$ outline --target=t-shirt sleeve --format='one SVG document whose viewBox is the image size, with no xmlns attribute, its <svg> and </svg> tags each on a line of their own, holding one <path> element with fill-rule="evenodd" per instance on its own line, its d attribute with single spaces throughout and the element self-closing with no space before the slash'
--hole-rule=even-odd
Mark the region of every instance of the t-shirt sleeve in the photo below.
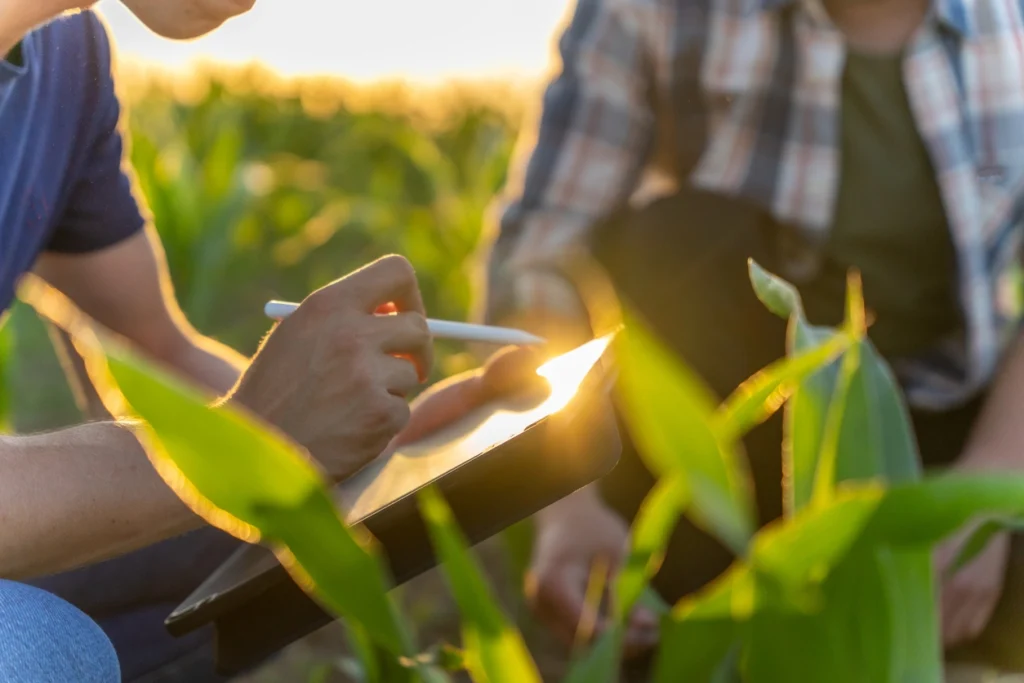
<svg viewBox="0 0 1024 683">
<path fill-rule="evenodd" d="M 114 87 L 110 41 L 103 24 L 92 12 L 84 12 L 90 45 L 89 74 L 95 86 L 91 100 L 96 105 L 82 115 L 86 118 L 81 130 L 88 131 L 83 137 L 84 155 L 73 178 L 67 202 L 47 247 L 50 252 L 83 253 L 111 246 L 139 232 L 148 220 L 142 199 L 136 195 L 131 168 L 126 153 L 125 134 L 121 119 L 122 108 Z"/>
</svg>

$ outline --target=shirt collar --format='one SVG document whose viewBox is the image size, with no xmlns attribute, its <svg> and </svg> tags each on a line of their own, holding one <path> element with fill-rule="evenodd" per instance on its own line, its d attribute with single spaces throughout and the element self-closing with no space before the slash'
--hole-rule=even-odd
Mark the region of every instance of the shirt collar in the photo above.
<svg viewBox="0 0 1024 683">
<path fill-rule="evenodd" d="M 21 52 L 21 64 L 16 65 L 4 59 L 0 63 L 0 85 L 4 84 L 13 80 L 19 76 L 27 72 L 31 62 L 31 59 L 28 36 L 20 42 Z"/>
</svg>

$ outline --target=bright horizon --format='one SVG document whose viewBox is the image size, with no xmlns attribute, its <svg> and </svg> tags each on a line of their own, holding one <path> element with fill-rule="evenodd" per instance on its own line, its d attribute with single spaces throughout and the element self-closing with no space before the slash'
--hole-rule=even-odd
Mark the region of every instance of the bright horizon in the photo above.
<svg viewBox="0 0 1024 683">
<path fill-rule="evenodd" d="M 97 6 L 110 24 L 122 62 L 142 62 L 181 72 L 199 60 L 238 65 L 258 61 L 285 76 L 332 75 L 357 82 L 399 79 L 422 83 L 436 83 L 448 80 L 536 79 L 549 67 L 557 29 L 567 8 L 566 0 L 429 0 L 378 0 L 357 4 L 343 0 L 257 0 L 252 11 L 227 23 L 212 34 L 191 42 L 172 42 L 153 35 L 117 0 L 102 0 Z"/>
</svg>

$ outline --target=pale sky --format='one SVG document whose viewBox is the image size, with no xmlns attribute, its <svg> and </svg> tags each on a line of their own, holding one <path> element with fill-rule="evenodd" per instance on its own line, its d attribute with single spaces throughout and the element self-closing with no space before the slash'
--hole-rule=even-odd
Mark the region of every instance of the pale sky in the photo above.
<svg viewBox="0 0 1024 683">
<path fill-rule="evenodd" d="M 116 0 L 102 0 L 98 5 L 111 27 L 123 61 L 145 61 L 176 69 L 186 68 L 195 58 L 236 64 L 259 60 L 285 75 L 330 74 L 359 82 L 396 77 L 433 83 L 450 77 L 471 78 L 538 77 L 547 68 L 557 27 L 567 9 L 567 0 L 323 0 L 258 0 L 251 13 L 233 20 L 207 37 L 188 43 L 166 41 L 151 34 Z"/>
</svg>

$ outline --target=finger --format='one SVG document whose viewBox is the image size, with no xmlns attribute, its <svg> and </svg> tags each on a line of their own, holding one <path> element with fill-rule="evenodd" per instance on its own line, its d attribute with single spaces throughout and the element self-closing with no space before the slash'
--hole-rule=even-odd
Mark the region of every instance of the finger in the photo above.
<svg viewBox="0 0 1024 683">
<path fill-rule="evenodd" d="M 634 609 L 629 619 L 624 639 L 624 654 L 629 657 L 635 656 L 654 648 L 659 640 L 659 621 L 656 614 L 648 608 L 641 606 Z"/>
<path fill-rule="evenodd" d="M 403 398 L 416 389 L 420 383 L 416 367 L 411 361 L 391 356 L 386 356 L 381 359 L 381 379 L 386 389 L 390 394 Z"/>
<path fill-rule="evenodd" d="M 538 582 L 533 602 L 534 610 L 539 619 L 548 626 L 565 645 L 570 646 L 574 644 L 577 628 L 584 610 L 586 578 L 585 573 L 575 577 L 576 572 L 562 571 L 557 575 Z"/>
<path fill-rule="evenodd" d="M 947 585 L 943 591 L 941 607 L 941 616 L 943 643 L 947 646 L 952 646 L 963 642 L 971 616 L 971 604 L 968 594 L 955 585 Z"/>
<path fill-rule="evenodd" d="M 396 446 L 417 441 L 457 420 L 484 402 L 479 376 L 473 374 L 466 376 L 455 376 L 444 384 L 433 386 L 414 401 L 410 421 L 406 428 L 401 432 L 396 440 Z"/>
<path fill-rule="evenodd" d="M 399 314 L 375 316 L 372 322 L 373 333 L 382 351 L 389 354 L 407 356 L 414 364 L 419 374 L 420 381 L 425 381 L 433 364 L 433 341 L 424 317 L 416 313 L 397 313 Z"/>
<path fill-rule="evenodd" d="M 634 609 L 629 619 L 629 624 L 631 628 L 641 631 L 657 629 L 659 625 L 659 620 L 656 614 L 650 609 L 643 606 L 639 606 Z"/>
<path fill-rule="evenodd" d="M 979 600 L 974 611 L 969 620 L 965 620 L 965 640 L 974 640 L 980 636 L 986 629 L 994 611 L 996 604 L 996 599 L 986 599 L 984 600 Z"/>
<path fill-rule="evenodd" d="M 948 646 L 955 646 L 964 643 L 970 639 L 970 627 L 975 617 L 974 612 L 974 607 L 968 604 L 962 604 L 952 613 L 948 628 L 947 637 L 944 642 Z"/>
<path fill-rule="evenodd" d="M 493 398 L 519 391 L 550 391 L 550 387 L 546 379 L 537 374 L 536 370 L 543 361 L 543 357 L 538 350 L 528 347 L 507 347 L 492 355 L 485 364 L 483 374 L 484 379 L 483 386 L 485 392 Z"/>
<path fill-rule="evenodd" d="M 397 311 L 415 312 L 425 316 L 425 311 L 418 283 L 414 269 L 408 260 L 398 255 L 389 255 L 381 258 L 356 271 L 345 278 L 353 304 L 366 312 L 374 312 L 379 306 L 392 303 Z"/>
</svg>

